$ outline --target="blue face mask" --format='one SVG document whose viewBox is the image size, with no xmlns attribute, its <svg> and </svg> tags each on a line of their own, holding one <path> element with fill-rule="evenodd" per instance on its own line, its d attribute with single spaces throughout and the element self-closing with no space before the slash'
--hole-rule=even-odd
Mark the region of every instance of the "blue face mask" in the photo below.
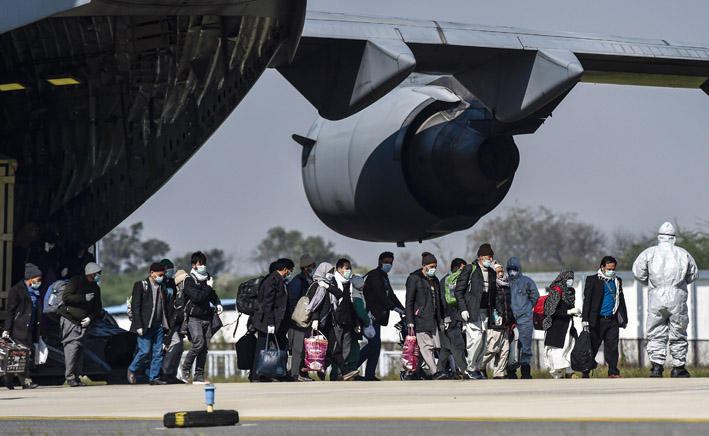
<svg viewBox="0 0 709 436">
<path fill-rule="evenodd" d="M 492 262 L 491 260 L 485 259 L 482 263 L 485 268 L 489 268 L 492 264 Z"/>
<path fill-rule="evenodd" d="M 383 264 L 382 264 L 381 268 L 384 273 L 388 273 L 390 272 L 392 268 L 392 264 L 389 264 L 385 263 Z"/>
<path fill-rule="evenodd" d="M 435 276 L 436 268 L 429 268 L 427 272 L 428 277 L 433 277 Z"/>
<path fill-rule="evenodd" d="M 168 268 L 166 271 L 165 276 L 171 279 L 174 278 L 175 271 L 174 268 Z"/>
<path fill-rule="evenodd" d="M 612 279 L 616 276 L 616 272 L 613 270 L 605 270 L 604 274 L 606 278 Z"/>
<path fill-rule="evenodd" d="M 330 273 L 327 273 L 325 277 L 327 281 L 331 281 L 334 277 L 334 274 Z"/>
<path fill-rule="evenodd" d="M 37 282 L 35 283 L 31 283 L 30 287 L 35 290 L 39 289 L 41 286 L 41 282 Z"/>
<path fill-rule="evenodd" d="M 207 271 L 207 269 L 206 265 L 198 265 L 196 268 L 197 273 L 198 273 L 201 275 L 206 275 Z"/>
<path fill-rule="evenodd" d="M 289 273 L 285 276 L 282 278 L 286 281 L 290 280 L 292 276 L 292 272 Z"/>
<path fill-rule="evenodd" d="M 571 280 L 567 280 L 566 283 L 567 287 L 573 287 L 574 281 L 570 279 Z"/>
<path fill-rule="evenodd" d="M 101 274 L 97 274 L 94 278 L 94 280 L 96 283 L 100 282 L 101 278 Z"/>
<path fill-rule="evenodd" d="M 164 278 L 163 276 L 156 276 L 154 280 L 155 282 L 155 283 L 159 284 L 163 282 Z"/>
</svg>

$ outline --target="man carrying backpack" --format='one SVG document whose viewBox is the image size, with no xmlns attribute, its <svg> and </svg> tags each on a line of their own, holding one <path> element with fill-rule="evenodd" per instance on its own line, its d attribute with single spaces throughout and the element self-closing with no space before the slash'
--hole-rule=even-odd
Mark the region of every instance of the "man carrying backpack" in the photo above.
<svg viewBox="0 0 709 436">
<path fill-rule="evenodd" d="M 466 263 L 463 259 L 457 258 L 451 262 L 451 272 L 445 276 L 441 281 L 441 303 L 444 310 L 444 328 L 440 336 L 441 348 L 438 363 L 438 371 L 443 372 L 452 354 L 456 368 L 456 372 L 463 372 L 467 367 L 467 363 L 465 357 L 465 341 L 462 334 L 462 329 L 463 321 L 457 308 L 457 302 L 455 296 L 455 289 L 456 283 Z"/>
<path fill-rule="evenodd" d="M 208 383 L 204 377 L 204 371 L 209 345 L 213 334 L 211 325 L 215 309 L 218 316 L 223 310 L 220 300 L 213 288 L 214 279 L 208 273 L 206 256 L 200 250 L 191 255 L 192 269 L 184 281 L 184 291 L 188 301 L 185 307 L 185 314 L 187 325 L 187 329 L 192 345 L 185 358 L 183 364 L 178 372 L 177 378 L 184 383 L 189 383 L 191 370 L 194 363 L 194 372 L 193 383 L 198 384 Z M 216 308 L 211 307 L 210 303 Z"/>
<path fill-rule="evenodd" d="M 137 334 L 137 351 L 127 371 L 127 379 L 130 384 L 137 384 L 136 374 L 143 370 L 146 363 L 149 362 L 149 385 L 163 385 L 167 383 L 159 378 L 162 360 L 163 332 L 169 329 L 168 319 L 169 315 L 167 290 L 164 283 L 165 275 L 165 265 L 155 262 L 150 267 L 150 274 L 148 278 L 135 282 L 132 292 L 132 307 L 133 315 L 130 331 Z"/>
<path fill-rule="evenodd" d="M 486 379 L 481 370 L 485 350 L 490 293 L 496 294 L 496 272 L 491 268 L 494 254 L 489 243 L 484 243 L 479 248 L 477 254 L 477 261 L 464 267 L 461 273 L 461 278 L 456 281 L 455 294 L 460 315 L 464 322 L 463 327 L 466 336 L 467 356 L 468 366 L 465 373 L 469 379 Z"/>
</svg>

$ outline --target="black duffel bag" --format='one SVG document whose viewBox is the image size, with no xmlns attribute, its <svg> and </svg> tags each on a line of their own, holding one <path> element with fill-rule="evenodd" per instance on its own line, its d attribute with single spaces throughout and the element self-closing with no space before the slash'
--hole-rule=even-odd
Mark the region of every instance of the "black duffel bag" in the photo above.
<svg viewBox="0 0 709 436">
<path fill-rule="evenodd" d="M 591 347 L 590 334 L 587 328 L 584 328 L 583 330 L 576 340 L 574 347 L 571 353 L 571 367 L 574 371 L 589 372 L 597 367 L 597 363 Z"/>
<path fill-rule="evenodd" d="M 254 358 L 257 342 L 257 338 L 255 332 L 249 331 L 235 343 L 235 348 L 237 356 L 237 365 L 240 370 L 252 370 Z"/>
<path fill-rule="evenodd" d="M 276 344 L 276 349 L 269 348 L 271 335 L 268 335 L 266 342 L 266 349 L 260 350 L 258 356 L 257 365 L 254 369 L 258 376 L 269 377 L 282 377 L 286 375 L 287 355 L 286 351 L 280 350 L 278 343 L 274 336 L 274 341 Z"/>
</svg>

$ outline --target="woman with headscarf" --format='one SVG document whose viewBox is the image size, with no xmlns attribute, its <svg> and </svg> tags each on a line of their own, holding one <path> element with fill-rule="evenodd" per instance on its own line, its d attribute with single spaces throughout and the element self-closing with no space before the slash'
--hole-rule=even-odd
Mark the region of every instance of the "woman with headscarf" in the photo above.
<svg viewBox="0 0 709 436">
<path fill-rule="evenodd" d="M 573 316 L 581 317 L 581 309 L 575 307 L 574 272 L 564 269 L 551 284 L 549 293 L 544 305 L 544 311 L 545 317 L 543 323 L 545 332 L 544 353 L 546 366 L 554 378 L 576 378 L 574 372 L 571 368 L 570 357 L 577 335 L 572 320 Z"/>
</svg>

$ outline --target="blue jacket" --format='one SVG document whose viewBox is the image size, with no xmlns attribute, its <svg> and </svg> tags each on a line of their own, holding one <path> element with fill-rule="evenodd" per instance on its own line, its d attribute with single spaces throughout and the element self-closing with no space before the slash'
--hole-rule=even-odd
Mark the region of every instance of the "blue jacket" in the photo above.
<svg viewBox="0 0 709 436">
<path fill-rule="evenodd" d="M 534 281 L 530 278 L 522 274 L 522 267 L 521 262 L 515 257 L 511 257 L 507 263 L 507 268 L 516 267 L 520 273 L 514 278 L 510 277 L 511 300 L 512 312 L 518 324 L 527 323 L 532 323 L 532 316 L 534 307 L 539 297 L 539 291 Z"/>
</svg>

